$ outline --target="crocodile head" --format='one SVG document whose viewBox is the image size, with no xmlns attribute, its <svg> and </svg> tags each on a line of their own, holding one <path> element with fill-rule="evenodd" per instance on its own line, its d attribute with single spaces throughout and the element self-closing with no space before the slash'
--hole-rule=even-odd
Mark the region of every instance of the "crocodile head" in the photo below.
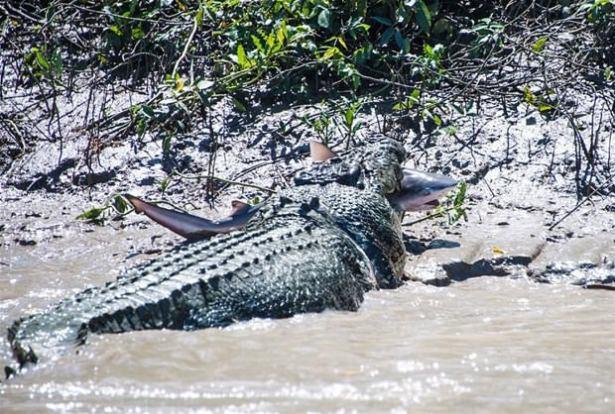
<svg viewBox="0 0 615 414">
<path fill-rule="evenodd" d="M 337 154 L 322 144 L 311 142 L 310 147 L 311 157 L 315 161 L 313 166 L 295 177 L 295 184 L 299 185 L 312 184 L 322 185 L 336 183 L 374 191 L 387 197 L 390 203 L 398 212 L 427 210 L 438 206 L 438 199 L 457 185 L 457 181 L 442 175 L 423 172 L 401 167 L 406 157 L 402 143 L 386 137 L 378 135 L 350 150 Z"/>
<path fill-rule="evenodd" d="M 406 153 L 401 142 L 382 136 L 376 136 L 346 151 L 336 154 L 321 145 L 311 145 L 313 166 L 295 177 L 298 188 L 291 190 L 296 194 L 303 192 L 319 199 L 320 208 L 333 218 L 338 227 L 350 235 L 370 259 L 377 284 L 380 288 L 391 288 L 401 285 L 406 259 L 406 252 L 402 236 L 401 221 L 404 212 L 432 208 L 439 197 L 456 185 L 455 181 L 446 177 L 402 168 L 406 158 Z"/>
<path fill-rule="evenodd" d="M 312 157 L 316 162 L 308 169 L 297 174 L 294 179 L 295 185 L 324 185 L 332 183 L 336 183 L 363 189 L 368 189 L 386 195 L 399 190 L 403 174 L 401 165 L 405 161 L 406 155 L 402 142 L 380 135 L 375 135 L 345 151 L 337 153 L 317 145 L 311 144 Z"/>
</svg>

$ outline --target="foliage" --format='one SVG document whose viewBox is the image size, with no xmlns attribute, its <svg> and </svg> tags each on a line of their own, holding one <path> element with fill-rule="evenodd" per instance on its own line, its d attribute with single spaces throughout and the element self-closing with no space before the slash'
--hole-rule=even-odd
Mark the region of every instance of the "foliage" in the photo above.
<svg viewBox="0 0 615 414">
<path fill-rule="evenodd" d="M 594 0 L 580 5 L 580 10 L 586 12 L 586 19 L 592 24 L 597 45 L 599 46 L 598 51 L 598 58 L 611 67 L 615 65 L 615 0 Z"/>
<path fill-rule="evenodd" d="M 51 52 L 45 45 L 41 47 L 32 47 L 29 52 L 26 53 L 23 60 L 26 70 L 25 74 L 35 80 L 46 80 L 56 84 L 61 76 L 63 67 L 62 57 L 58 48 L 54 48 Z"/>
<path fill-rule="evenodd" d="M 529 105 L 537 109 L 540 114 L 544 115 L 549 113 L 557 108 L 556 95 L 555 91 L 551 90 L 546 90 L 539 93 L 533 93 L 529 86 L 525 86 L 524 91 L 524 102 Z"/>
<path fill-rule="evenodd" d="M 81 124 L 95 142 L 88 146 L 87 163 L 103 148 L 129 136 L 137 146 L 145 134 L 158 138 L 166 157 L 185 132 L 211 125 L 210 109 L 221 101 L 233 105 L 237 116 L 247 119 L 273 104 L 290 105 L 325 101 L 326 113 L 307 121 L 324 141 L 343 137 L 350 145 L 362 126 L 360 111 L 375 104 L 393 120 L 414 128 L 449 130 L 453 117 L 479 112 L 481 100 L 501 101 L 505 111 L 522 103 L 548 117 L 564 114 L 567 90 L 588 86 L 575 81 L 579 76 L 609 84 L 613 82 L 615 23 L 614 0 L 590 0 L 513 2 L 466 0 L 447 2 L 434 0 L 169 0 L 11 0 L 0 8 L 0 35 L 3 46 L 3 65 L 18 74 L 15 89 L 37 88 L 26 92 L 45 104 L 36 109 L 38 118 L 15 122 L 29 102 L 12 101 L 9 131 L 20 148 L 23 137 L 47 134 L 44 139 L 56 140 L 80 121 L 59 116 L 58 98 L 72 100 L 73 94 L 90 94 Z M 95 114 L 88 108 L 101 95 L 104 102 Z M 117 90 L 129 99 L 114 100 Z M 35 127 L 45 122 L 48 132 Z M 141 97 L 133 99 L 135 90 Z"/>
<path fill-rule="evenodd" d="M 407 226 L 428 220 L 446 217 L 448 224 L 453 224 L 457 222 L 462 218 L 467 221 L 466 199 L 467 183 L 463 181 L 458 184 L 456 191 L 452 194 L 449 194 L 446 198 L 435 210 L 424 217 L 405 224 Z"/>
<path fill-rule="evenodd" d="M 311 72 L 324 79 L 337 78 L 354 91 L 363 85 L 362 72 L 392 71 L 387 65 L 399 68 L 403 61 L 412 57 L 410 53 L 412 46 L 420 48 L 429 34 L 433 18 L 438 12 L 438 2 L 388 0 L 384 1 L 364 1 L 314 0 L 304 1 L 282 0 L 265 0 L 243 3 L 239 7 L 237 2 L 225 0 L 219 1 L 212 0 L 205 3 L 206 20 L 220 29 L 213 32 L 213 38 L 221 48 L 213 54 L 218 76 L 224 76 L 241 72 L 242 76 L 237 77 L 235 87 L 240 87 L 241 83 L 260 78 L 267 72 L 287 71 L 289 75 L 301 76 Z"/>
<path fill-rule="evenodd" d="M 130 203 L 120 194 L 115 194 L 108 199 L 102 206 L 92 208 L 84 211 L 84 212 L 77 216 L 77 219 L 84 220 L 94 224 L 101 225 L 110 217 L 117 216 L 123 216 L 134 210 L 130 207 Z"/>
<path fill-rule="evenodd" d="M 454 224 L 462 218 L 467 221 L 467 214 L 465 205 L 467 188 L 467 183 L 462 181 L 458 185 L 456 192 L 448 196 L 444 202 L 436 208 L 434 213 L 429 216 L 431 218 L 442 217 L 446 217 L 449 224 Z"/>
<path fill-rule="evenodd" d="M 493 20 L 490 16 L 479 20 L 478 24 L 469 29 L 469 33 L 473 34 L 475 37 L 471 44 L 470 53 L 476 57 L 483 57 L 489 55 L 494 49 L 501 48 L 504 43 L 504 34 L 505 26 L 500 22 Z"/>
</svg>

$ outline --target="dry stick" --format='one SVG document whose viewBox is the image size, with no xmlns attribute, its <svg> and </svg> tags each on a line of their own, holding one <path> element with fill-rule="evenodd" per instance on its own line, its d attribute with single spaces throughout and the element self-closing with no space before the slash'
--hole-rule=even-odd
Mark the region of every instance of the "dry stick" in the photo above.
<svg viewBox="0 0 615 414">
<path fill-rule="evenodd" d="M 195 16 L 192 30 L 181 54 L 175 63 L 171 76 L 173 78 L 175 78 L 179 65 L 181 62 L 186 56 L 188 52 L 188 50 L 196 32 L 198 27 L 198 24 L 196 16 Z"/>
<path fill-rule="evenodd" d="M 18 14 L 26 19 L 38 24 L 42 24 L 44 20 L 39 20 L 25 13 L 21 10 L 16 8 L 13 8 L 10 4 L 5 5 L 14 12 Z M 5 7 L 1 6 L 0 5 L 0 9 L 4 11 L 7 16 L 13 17 Z"/>
<path fill-rule="evenodd" d="M 403 223 L 402 226 L 409 226 L 420 223 L 421 222 L 435 218 L 443 216 L 443 214 L 458 208 L 458 206 L 451 206 L 441 211 L 426 216 L 420 219 L 407 223 Z"/>
<path fill-rule="evenodd" d="M 207 172 L 208 176 L 213 176 L 215 169 L 215 165 L 219 147 L 217 137 L 214 131 L 213 124 L 213 115 L 211 112 L 207 118 L 207 122 L 209 130 L 209 134 L 212 144 L 212 151 L 209 158 L 207 168 Z M 207 197 L 211 200 L 215 199 L 215 195 L 212 187 L 209 182 L 207 182 L 206 191 Z"/>
<path fill-rule="evenodd" d="M 549 231 L 552 230 L 577 210 L 581 207 L 580 206 L 590 199 L 593 195 L 604 188 L 609 184 L 611 183 L 612 179 L 612 178 L 608 180 L 603 184 L 603 185 L 595 189 L 588 195 L 580 201 L 577 204 L 574 208 L 567 213 L 559 220 L 553 224 L 548 228 Z"/>
<path fill-rule="evenodd" d="M 253 188 L 262 191 L 270 193 L 277 193 L 277 191 L 270 188 L 262 187 L 254 184 L 250 184 L 236 181 L 229 180 L 219 177 L 211 175 L 205 175 L 207 176 L 199 175 L 192 175 L 194 176 L 185 175 L 175 170 L 175 174 L 182 178 L 198 180 L 202 179 L 215 180 L 231 185 L 236 185 L 244 187 Z"/>
<path fill-rule="evenodd" d="M 4 127 L 4 122 L 8 123 L 10 127 L 11 128 L 5 127 L 5 128 L 9 134 L 9 135 L 13 135 L 13 137 L 15 137 L 19 138 L 19 141 L 15 140 L 18 144 L 20 144 L 22 151 L 22 153 L 26 151 L 26 145 L 23 136 L 20 131 L 18 127 L 13 120 L 7 117 L 8 118 L 0 118 L 0 122 Z M 12 134 L 9 133 L 12 132 Z"/>
<path fill-rule="evenodd" d="M 70 4 L 66 7 L 71 7 L 88 13 L 97 14 L 105 16 L 110 16 L 124 20 L 129 21 L 142 22 L 153 23 L 155 24 L 161 22 L 171 25 L 182 26 L 186 23 L 182 22 L 176 22 L 175 17 L 180 17 L 183 13 L 178 13 L 174 15 L 170 15 L 167 19 L 152 19 L 133 17 L 120 15 L 113 13 L 108 10 L 98 10 L 91 8 L 82 7 L 75 4 Z"/>
</svg>

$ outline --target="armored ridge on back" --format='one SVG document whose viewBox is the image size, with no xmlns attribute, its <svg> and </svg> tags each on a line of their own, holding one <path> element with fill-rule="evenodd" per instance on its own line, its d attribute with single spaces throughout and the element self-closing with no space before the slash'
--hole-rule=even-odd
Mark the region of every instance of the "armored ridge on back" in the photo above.
<svg viewBox="0 0 615 414">
<path fill-rule="evenodd" d="M 129 198 L 135 207 L 163 225 L 194 241 L 177 247 L 167 254 L 130 270 L 102 287 L 90 288 L 62 301 L 44 312 L 18 320 L 9 328 L 8 339 L 19 368 L 84 342 L 89 333 L 116 333 L 147 329 L 180 329 L 187 330 L 222 326 L 256 317 L 277 318 L 329 309 L 356 311 L 363 300 L 364 293 L 372 289 L 397 287 L 401 284 L 405 255 L 400 224 L 402 209 L 412 210 L 427 206 L 456 183 L 445 177 L 436 177 L 417 190 L 417 179 L 408 180 L 412 173 L 402 170 L 405 154 L 401 143 L 378 135 L 344 154 L 314 155 L 315 159 L 322 161 L 295 178 L 297 187 L 279 192 L 256 207 L 241 206 L 227 221 L 220 223 L 156 207 L 134 197 Z M 7 377 L 15 373 L 17 367 L 5 367 Z"/>
</svg>

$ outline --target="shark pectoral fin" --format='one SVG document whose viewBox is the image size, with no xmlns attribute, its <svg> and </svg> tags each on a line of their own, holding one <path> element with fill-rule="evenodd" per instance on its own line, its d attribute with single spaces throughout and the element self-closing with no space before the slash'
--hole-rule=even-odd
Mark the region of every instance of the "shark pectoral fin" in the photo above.
<svg viewBox="0 0 615 414">
<path fill-rule="evenodd" d="M 224 228 L 217 223 L 207 219 L 181 212 L 160 207 L 156 205 L 148 203 L 132 195 L 127 194 L 123 196 L 134 206 L 136 213 L 142 213 L 152 220 L 179 235 L 189 239 L 210 237 L 216 234 L 224 232 Z"/>
<path fill-rule="evenodd" d="M 148 217 L 157 223 L 181 236 L 191 240 L 196 240 L 206 238 L 218 234 L 227 233 L 242 228 L 257 210 L 258 206 L 253 206 L 239 201 L 232 204 L 233 208 L 230 216 L 221 219 L 217 221 L 211 220 L 186 213 L 160 207 L 142 200 L 126 193 L 125 198 L 134 206 L 136 213 L 143 213 Z"/>
<path fill-rule="evenodd" d="M 310 156 L 312 161 L 319 162 L 323 162 L 333 158 L 337 157 L 337 154 L 330 149 L 325 145 L 319 142 L 311 140 L 309 143 L 310 147 Z"/>
</svg>

